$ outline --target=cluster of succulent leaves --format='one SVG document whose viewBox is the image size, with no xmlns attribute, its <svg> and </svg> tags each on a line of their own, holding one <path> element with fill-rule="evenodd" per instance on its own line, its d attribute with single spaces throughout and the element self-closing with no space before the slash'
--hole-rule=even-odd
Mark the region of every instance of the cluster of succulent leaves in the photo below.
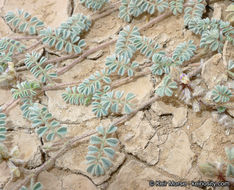
<svg viewBox="0 0 234 190">
<path fill-rule="evenodd" d="M 171 81 L 170 75 L 166 75 L 163 79 L 162 84 L 156 89 L 156 93 L 161 97 L 166 96 L 172 96 L 173 94 L 173 90 L 171 89 L 177 89 L 177 83 L 175 81 Z"/>
<path fill-rule="evenodd" d="M 222 85 L 216 85 L 212 91 L 212 97 L 214 102 L 218 104 L 223 103 L 229 102 L 232 95 L 232 93 L 230 89 L 226 86 Z M 225 106 L 218 106 L 217 109 L 219 113 L 225 112 L 226 108 Z"/>
<path fill-rule="evenodd" d="M 5 114 L 1 112 L 1 106 L 0 108 L 0 143 L 6 139 L 6 128 L 5 127 L 6 123 L 5 118 L 6 120 L 6 115 Z"/>
<path fill-rule="evenodd" d="M 34 99 L 37 94 L 37 90 L 41 89 L 40 88 L 40 83 L 33 81 L 30 82 L 27 81 L 17 84 L 17 88 L 11 90 L 14 98 L 16 99 L 20 98 L 22 103 L 21 109 L 24 117 L 31 121 L 33 129 L 34 128 L 36 128 L 36 133 L 37 133 L 39 137 L 45 136 L 46 141 L 50 141 L 54 140 L 55 136 L 63 137 L 67 132 L 67 127 L 65 126 L 61 126 L 61 125 L 58 121 L 53 118 L 52 114 L 48 112 L 47 108 L 45 107 L 40 108 L 38 104 L 34 103 Z"/>
<path fill-rule="evenodd" d="M 25 45 L 18 41 L 8 38 L 4 37 L 6 38 L 1 38 L 0 43 L 0 73 L 1 73 L 5 71 L 7 67 L 7 63 L 12 61 L 12 56 L 16 53 L 22 53 L 25 48 L 26 48 Z"/>
<path fill-rule="evenodd" d="M 222 52 L 225 41 L 227 40 L 230 41 L 234 46 L 233 34 L 234 36 L 234 28 L 231 26 L 229 22 L 225 22 L 221 20 L 217 20 L 213 18 L 211 19 L 208 18 L 204 19 L 198 18 L 194 18 L 188 23 L 188 27 L 193 33 L 201 35 L 200 47 L 208 49 L 212 51 L 215 51 Z"/>
<path fill-rule="evenodd" d="M 53 77 L 54 78 L 58 76 L 57 75 L 56 73 L 48 73 L 53 67 L 53 65 L 52 64 L 48 64 L 45 66 L 43 66 L 47 59 L 46 57 L 41 57 L 40 59 L 40 54 L 39 54 L 35 52 L 30 53 L 32 54 L 28 53 L 25 55 L 26 59 L 25 60 L 25 64 L 28 70 L 30 70 L 34 76 L 35 78 L 39 78 L 39 76 L 41 76 L 41 80 L 39 80 L 43 83 L 47 82 L 45 81 L 49 81 L 51 82 Z"/>
<path fill-rule="evenodd" d="M 220 171 L 225 177 L 234 177 L 234 147 L 232 146 L 230 147 L 226 147 L 225 150 L 226 155 L 229 162 L 227 163 L 220 163 L 216 164 L 209 162 L 204 163 L 200 165 L 199 166 L 199 170 L 205 175 L 209 177 L 218 177 L 220 175 Z M 224 173 L 224 166 L 226 167 L 226 171 L 224 175 L 223 171 Z"/>
<path fill-rule="evenodd" d="M 29 13 L 23 10 L 19 10 L 18 8 L 16 15 L 14 12 L 8 12 L 5 17 L 5 20 L 8 25 L 10 25 L 15 32 L 26 33 L 31 35 L 35 35 L 39 33 L 40 30 L 44 27 L 44 23 L 36 17 L 32 17 Z"/>
<path fill-rule="evenodd" d="M 96 128 L 98 135 L 95 135 L 90 138 L 90 144 L 92 144 L 88 146 L 88 152 L 86 158 L 87 164 L 89 165 L 87 169 L 87 172 L 93 175 L 99 176 L 104 174 L 112 165 L 111 161 L 114 157 L 115 153 L 115 150 L 111 147 L 116 147 L 118 144 L 118 139 L 111 137 L 110 136 L 114 134 L 117 129 L 118 128 L 114 126 L 110 126 L 106 128 L 102 126 L 100 126 Z"/>
<path fill-rule="evenodd" d="M 32 127 L 35 128 L 36 128 L 36 132 L 40 138 L 41 137 L 46 136 L 46 140 L 49 141 L 53 141 L 56 135 L 62 138 L 67 132 L 67 127 L 65 126 L 61 126 L 60 122 L 59 122 L 55 119 L 53 117 L 51 113 L 49 113 L 46 107 L 39 108 L 39 104 L 35 103 L 29 108 L 30 112 L 30 116 L 29 119 L 32 123 Z"/>
<path fill-rule="evenodd" d="M 161 13 L 165 11 L 169 8 L 171 12 L 175 15 L 182 13 L 184 5 L 184 0 L 174 0 L 169 2 L 166 0 L 122 0 L 121 3 L 119 10 L 119 17 L 124 20 L 124 21 L 129 22 L 131 21 L 133 17 L 137 17 L 143 14 L 144 13 L 148 13 L 151 15 L 153 15 L 156 11 L 160 13 Z"/>
<path fill-rule="evenodd" d="M 232 92 L 229 90 L 227 86 L 221 85 L 217 85 L 212 92 L 213 97 L 213 101 L 217 103 L 220 102 L 225 103 L 229 101 L 230 101 L 230 97 L 232 96 Z"/>
<path fill-rule="evenodd" d="M 80 36 L 84 31 L 88 31 L 90 26 L 91 26 L 91 22 L 87 17 L 82 14 L 76 14 L 78 15 L 74 15 L 67 20 L 66 22 L 61 24 L 58 28 L 54 29 L 53 29 L 49 27 L 45 29 L 40 31 L 39 36 L 43 37 L 42 38 L 42 42 L 47 45 L 51 48 L 55 48 L 58 51 L 65 51 L 66 53 L 70 53 L 74 52 L 77 53 L 81 53 L 83 48 L 86 44 L 84 40 L 80 38 Z"/>
<path fill-rule="evenodd" d="M 5 17 L 5 21 L 16 31 L 14 32 L 24 33 L 32 35 L 38 35 L 42 38 L 42 42 L 47 45 L 51 48 L 55 48 L 58 51 L 64 51 L 68 53 L 74 52 L 77 53 L 81 53 L 82 49 L 86 45 L 84 40 L 80 39 L 80 35 L 83 31 L 87 31 L 91 25 L 91 21 L 85 16 L 81 14 L 74 15 L 68 19 L 65 23 L 62 23 L 59 27 L 55 29 L 51 29 L 50 27 L 46 28 L 43 22 L 36 17 L 32 17 L 29 13 L 19 9 L 17 14 L 12 12 L 8 12 Z M 19 41 L 18 44 L 14 43 L 14 44 L 19 46 Z"/>
</svg>

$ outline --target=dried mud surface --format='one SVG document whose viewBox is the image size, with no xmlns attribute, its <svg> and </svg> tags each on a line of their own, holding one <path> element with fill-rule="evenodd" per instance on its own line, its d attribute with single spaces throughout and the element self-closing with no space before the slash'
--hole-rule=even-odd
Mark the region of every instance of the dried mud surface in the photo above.
<svg viewBox="0 0 234 190">
<path fill-rule="evenodd" d="M 199 114 L 194 113 L 189 107 L 178 103 L 157 101 L 146 109 L 139 112 L 131 119 L 118 128 L 117 135 L 121 143 L 116 156 L 113 167 L 104 177 L 92 177 L 86 171 L 85 157 L 87 152 L 88 140 L 84 140 L 57 160 L 52 170 L 42 172 L 37 178 L 43 185 L 45 190 L 93 190 L 97 189 L 110 190 L 134 190 L 162 189 L 195 190 L 200 188 L 190 186 L 184 187 L 149 187 L 148 180 L 183 181 L 210 180 L 199 173 L 197 165 L 207 160 L 216 161 L 219 156 L 225 160 L 224 147 L 233 143 L 233 135 L 232 131 L 227 137 L 223 126 L 215 122 L 210 111 L 205 111 Z M 86 15 L 92 15 L 91 11 L 79 4 L 77 0 L 0 0 L 1 16 L 9 11 L 13 11 L 17 8 L 23 9 L 40 18 L 49 26 L 56 27 L 68 18 L 70 14 L 82 13 Z M 46 92 L 41 102 L 46 105 L 55 118 L 69 126 L 68 136 L 82 135 L 93 129 L 101 123 L 106 126 L 113 119 L 98 120 L 93 114 L 90 107 L 75 106 L 64 103 L 61 97 L 62 90 Z M 38 147 L 41 143 L 36 136 L 28 129 L 30 123 L 23 119 L 18 105 L 9 112 L 8 125 L 16 130 L 11 131 L 12 146 L 19 145 L 21 159 L 29 160 L 33 168 L 40 166 L 44 161 Z M 183 16 L 172 16 L 140 33 L 156 40 L 162 45 L 168 53 L 172 52 L 176 45 L 184 40 L 193 39 L 198 46 L 199 38 L 183 28 Z M 118 10 L 109 15 L 96 21 L 92 26 L 90 31 L 86 34 L 85 39 L 88 47 L 93 47 L 102 42 L 114 37 L 121 27 L 127 25 L 118 18 Z M 78 64 L 71 70 L 60 76 L 61 82 L 73 82 L 84 79 L 94 72 L 104 67 L 105 57 L 113 53 L 114 44 L 91 56 L 98 56 L 97 60 L 87 59 Z M 140 103 L 152 95 L 155 85 L 151 76 L 147 75 L 120 87 L 119 89 L 135 93 Z M 7 184 L 10 177 L 9 169 L 4 163 L 0 165 L 0 189 L 6 184 L 4 190 L 11 190 L 22 178 L 13 183 Z M 12 32 L 0 17 L 0 37 L 7 36 L 13 36 Z M 10 100 L 11 93 L 9 89 L 0 89 L 0 106 Z M 132 21 L 131 25 L 141 26 L 148 20 L 143 16 Z M 21 73 L 26 77 L 33 77 L 30 73 L 25 71 Z M 228 1 L 218 3 L 225 8 Z M 69 64 L 73 60 L 66 60 L 63 65 Z M 139 56 L 136 61 L 143 62 L 143 58 Z M 53 152 L 46 156 L 53 156 Z M 56 56 L 48 54 L 52 57 Z"/>
</svg>

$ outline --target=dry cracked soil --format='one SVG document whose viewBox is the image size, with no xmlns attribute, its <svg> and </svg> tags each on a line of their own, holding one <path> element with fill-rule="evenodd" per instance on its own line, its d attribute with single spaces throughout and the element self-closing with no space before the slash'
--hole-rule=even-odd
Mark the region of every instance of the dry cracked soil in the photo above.
<svg viewBox="0 0 234 190">
<path fill-rule="evenodd" d="M 190 185 L 183 187 L 168 186 L 164 187 L 149 187 L 149 180 L 184 182 L 215 179 L 204 177 L 199 171 L 197 165 L 208 160 L 215 161 L 219 158 L 226 159 L 224 147 L 233 144 L 233 129 L 229 130 L 229 135 L 223 126 L 215 121 L 213 111 L 209 110 L 198 113 L 194 113 L 192 109 L 184 104 L 170 100 L 158 100 L 138 113 L 119 127 L 117 133 L 120 144 L 111 169 L 104 176 L 94 177 L 86 172 L 85 158 L 89 139 L 84 140 L 57 159 L 54 166 L 51 170 L 40 173 L 37 179 L 43 184 L 43 190 L 94 190 L 98 189 L 109 190 L 144 190 L 148 189 L 167 190 L 199 190 L 200 188 Z M 72 137 L 84 134 L 94 129 L 101 124 L 108 125 L 114 118 L 97 119 L 93 113 L 91 107 L 78 106 L 66 104 L 62 99 L 61 95 L 64 90 L 46 91 L 41 99 L 41 103 L 48 106 L 49 110 L 57 120 L 68 125 L 68 136 Z M 71 14 L 82 13 L 90 16 L 93 12 L 85 8 L 76 0 L 0 0 L 1 16 L 10 11 L 14 11 L 18 8 L 23 9 L 38 17 L 51 27 L 56 27 L 66 20 Z M 7 119 L 7 126 L 13 128 L 10 132 L 11 140 L 10 146 L 18 146 L 20 151 L 19 158 L 29 163 L 27 168 L 37 168 L 56 152 L 50 152 L 43 155 L 39 148 L 41 142 L 36 135 L 30 129 L 30 123 L 22 117 L 19 104 L 9 111 Z M 140 33 L 156 40 L 164 47 L 167 52 L 171 52 L 178 43 L 191 39 L 199 45 L 199 38 L 183 28 L 183 16 L 172 16 Z M 118 16 L 118 11 L 113 11 L 112 13 L 94 22 L 90 31 L 84 36 L 88 47 L 93 47 L 116 36 L 120 28 L 126 25 Z M 93 54 L 60 77 L 60 82 L 73 82 L 84 79 L 94 72 L 104 67 L 105 58 L 114 52 L 115 45 L 111 45 Z M 223 62 L 221 53 L 209 57 L 205 57 L 206 65 L 203 69 L 201 74 L 206 86 L 211 88 L 221 81 L 227 80 L 227 76 L 223 71 Z M 152 97 L 155 85 L 154 76 L 146 75 L 121 86 L 117 89 L 135 93 L 140 103 Z M 10 190 L 23 179 L 24 175 L 15 181 L 8 183 L 11 176 L 7 165 L 3 162 L 0 166 L 0 189 Z M 217 1 L 214 11 L 210 13 L 212 17 L 223 17 L 225 9 L 230 1 Z M 0 37 L 15 35 L 0 17 Z M 11 93 L 9 89 L 0 89 L 0 106 L 10 100 Z M 132 21 L 131 25 L 141 26 L 148 20 L 143 16 Z M 34 77 L 27 71 L 21 71 L 22 78 L 32 79 Z M 62 56 L 54 52 L 46 51 L 47 55 L 52 58 Z M 73 61 L 67 60 L 60 64 L 67 65 Z M 144 62 L 143 57 L 137 56 L 137 61 Z M 233 110 L 229 110 L 229 112 L 233 121 Z M 33 40 L 26 43 L 32 44 Z M 219 188 L 224 190 L 229 188 Z M 233 54 L 230 51 L 229 56 Z"/>
</svg>

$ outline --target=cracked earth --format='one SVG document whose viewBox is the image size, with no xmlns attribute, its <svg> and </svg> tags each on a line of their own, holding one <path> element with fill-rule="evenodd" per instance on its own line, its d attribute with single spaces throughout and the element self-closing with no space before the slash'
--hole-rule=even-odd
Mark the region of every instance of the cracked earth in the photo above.
<svg viewBox="0 0 234 190">
<path fill-rule="evenodd" d="M 120 142 L 113 166 L 103 177 L 93 177 L 86 172 L 85 158 L 89 142 L 87 138 L 56 160 L 54 169 L 40 173 L 38 179 L 43 185 L 45 190 L 94 190 L 98 189 L 109 190 L 137 190 L 160 189 L 199 190 L 199 188 L 190 186 L 184 187 L 149 187 L 149 180 L 176 181 L 209 180 L 198 171 L 197 165 L 208 160 L 216 161 L 219 156 L 225 160 L 224 147 L 233 143 L 233 130 L 227 135 L 224 127 L 216 122 L 214 113 L 210 111 L 204 111 L 199 114 L 194 113 L 189 107 L 171 100 L 156 102 L 139 112 L 133 117 L 118 128 L 117 135 Z M 61 99 L 62 90 L 46 92 L 40 103 L 48 106 L 49 110 L 57 120 L 68 125 L 68 136 L 72 137 L 84 134 L 94 129 L 101 124 L 107 126 L 114 118 L 98 120 L 92 112 L 90 107 L 68 105 Z M 82 13 L 86 15 L 92 15 L 91 11 L 80 5 L 77 0 L 0 0 L 1 16 L 10 11 L 20 8 L 29 12 L 45 22 L 48 26 L 56 27 L 70 16 L 77 13 Z M 9 112 L 7 124 L 11 130 L 10 134 L 11 142 L 10 146 L 18 145 L 20 152 L 19 158 L 28 162 L 27 169 L 37 168 L 57 152 L 44 152 L 40 151 L 41 142 L 29 127 L 30 123 L 21 117 L 19 104 Z M 185 40 L 192 39 L 198 44 L 200 39 L 183 29 L 183 16 L 178 17 L 169 17 L 160 24 L 156 25 L 141 33 L 156 40 L 170 53 L 177 44 Z M 118 18 L 118 10 L 95 22 L 85 39 L 88 47 L 92 47 L 110 39 L 114 35 L 126 24 Z M 60 77 L 61 82 L 69 82 L 86 79 L 93 71 L 103 68 L 105 57 L 114 52 L 114 44 L 93 54 Z M 153 76 L 148 75 L 139 78 L 132 82 L 121 86 L 117 89 L 136 94 L 138 101 L 142 102 L 152 96 L 155 84 Z M 210 58 L 209 69 L 204 68 L 202 75 L 206 85 L 210 88 L 218 83 L 218 81 L 225 80 L 225 74 L 221 75 L 223 68 L 219 53 Z M 9 184 L 10 172 L 4 161 L 0 166 L 0 189 L 11 190 L 22 178 Z M 0 17 L 0 36 L 13 36 L 12 32 Z M 11 95 L 10 90 L 0 88 L 0 106 L 8 101 Z M 146 22 L 146 18 L 132 20 L 134 25 L 139 26 Z M 222 11 L 226 5 L 226 1 L 222 1 L 216 4 Z M 22 71 L 23 77 L 28 78 L 34 77 L 27 71 Z M 50 58 L 61 56 L 52 52 L 47 52 Z M 215 9 L 213 14 L 218 17 L 219 9 Z M 233 120 L 233 110 L 229 110 L 231 120 Z M 61 64 L 66 65 L 73 61 L 67 60 Z M 142 57 L 136 57 L 137 61 L 143 62 Z M 214 81 L 210 76 L 219 76 Z M 212 64 L 215 62 L 220 64 Z"/>
</svg>

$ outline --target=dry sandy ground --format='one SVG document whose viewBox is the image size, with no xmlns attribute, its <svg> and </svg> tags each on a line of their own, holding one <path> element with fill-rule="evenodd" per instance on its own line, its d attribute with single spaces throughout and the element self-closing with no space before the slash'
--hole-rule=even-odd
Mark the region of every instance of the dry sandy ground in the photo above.
<svg viewBox="0 0 234 190">
<path fill-rule="evenodd" d="M 209 180 L 199 173 L 197 165 L 207 160 L 215 161 L 220 157 L 225 160 L 224 147 L 233 143 L 233 132 L 226 136 L 224 126 L 218 124 L 212 117 L 211 111 L 204 111 L 198 114 L 193 113 L 192 109 L 178 102 L 166 100 L 156 102 L 146 109 L 137 113 L 134 117 L 118 128 L 117 135 L 121 143 L 116 156 L 113 168 L 103 177 L 92 177 L 86 171 L 85 157 L 87 152 L 88 140 L 83 141 L 76 147 L 72 149 L 56 161 L 55 166 L 52 170 L 41 173 L 37 179 L 43 184 L 45 190 L 90 190 L 99 189 L 116 190 L 177 189 L 181 190 L 188 189 L 200 189 L 192 186 L 182 187 L 149 187 L 148 180 L 185 181 Z M 68 18 L 68 13 L 82 13 L 86 15 L 92 15 L 91 11 L 79 4 L 77 0 L 31 0 L 0 0 L 2 15 L 9 11 L 13 11 L 17 8 L 23 9 L 43 20 L 49 27 L 56 27 Z M 68 105 L 62 100 L 61 95 L 64 90 L 46 92 L 41 101 L 44 105 L 48 105 L 49 111 L 60 121 L 69 125 L 69 137 L 86 133 L 100 124 L 107 125 L 111 122 L 113 118 L 99 120 L 92 114 L 90 106 L 86 107 Z M 37 167 L 55 153 L 50 153 L 43 158 L 38 148 L 41 143 L 35 135 L 28 129 L 31 124 L 22 118 L 20 109 L 17 105 L 9 113 L 7 125 L 15 129 L 11 133 L 12 139 L 11 146 L 19 145 L 20 153 L 20 158 L 26 161 L 30 160 L 30 167 Z M 168 53 L 172 52 L 176 45 L 185 40 L 193 39 L 198 46 L 199 38 L 183 28 L 183 16 L 172 16 L 160 23 L 140 33 L 158 41 Z M 102 42 L 114 37 L 120 28 L 126 24 L 118 18 L 118 10 L 111 14 L 98 20 L 92 25 L 91 30 L 84 36 L 88 47 L 93 47 Z M 70 82 L 84 79 L 91 73 L 104 67 L 105 57 L 114 53 L 114 44 L 91 56 L 60 77 L 61 82 Z M 152 96 L 155 84 L 152 75 L 147 75 L 119 88 L 136 94 L 140 103 Z M 7 183 L 10 177 L 9 169 L 4 162 L 0 166 L 0 189 Z M 0 17 L 0 36 L 13 36 L 12 32 Z M 10 90 L 0 89 L 0 105 L 10 100 Z M 133 20 L 132 25 L 140 26 L 146 22 L 146 16 Z M 23 178 L 20 178 L 17 182 L 8 184 L 4 189 L 9 190 Z M 229 1 L 218 3 L 223 12 Z M 24 78 L 34 78 L 28 71 L 22 72 Z M 143 57 L 137 55 L 136 59 L 139 63 L 144 61 Z M 63 65 L 69 64 L 73 60 L 66 60 Z M 49 58 L 57 55 L 48 54 Z M 91 57 L 99 57 L 93 61 Z M 214 57 L 211 61 L 218 61 Z M 70 2 L 74 3 L 72 8 Z"/>
</svg>

